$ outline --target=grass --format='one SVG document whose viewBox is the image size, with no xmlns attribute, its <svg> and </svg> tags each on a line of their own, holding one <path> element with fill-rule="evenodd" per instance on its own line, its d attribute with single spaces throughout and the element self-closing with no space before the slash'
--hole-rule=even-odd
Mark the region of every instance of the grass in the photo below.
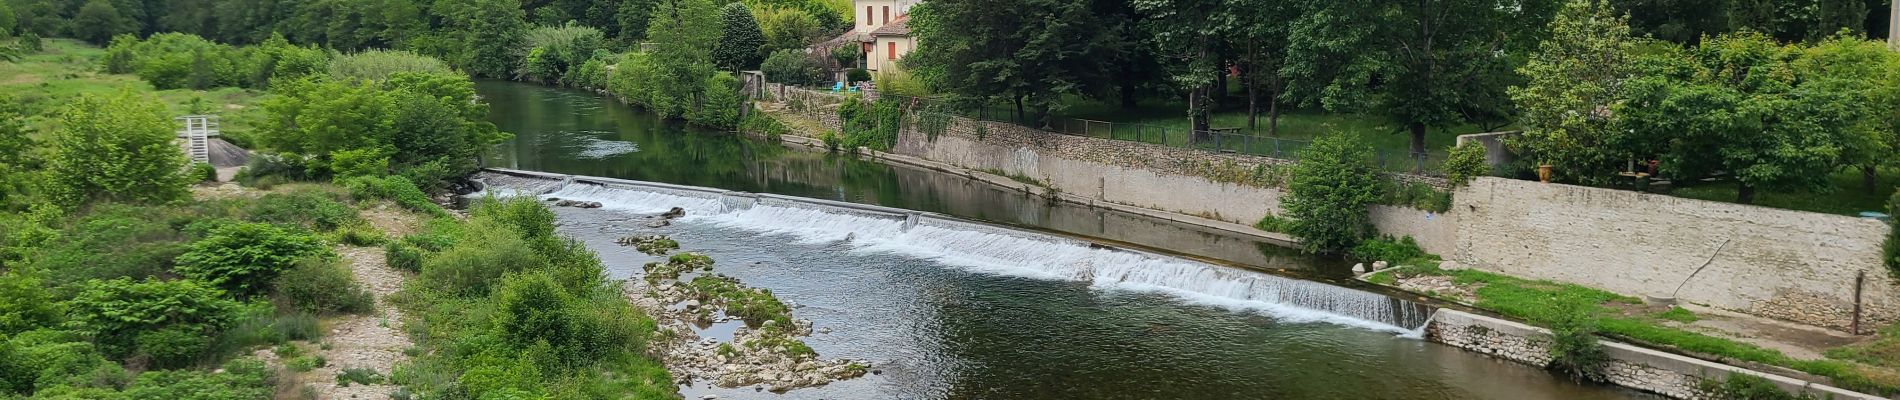
<svg viewBox="0 0 1900 400">
<path fill-rule="evenodd" d="M 1870 193 L 1865 189 L 1861 172 L 1857 170 L 1837 171 L 1829 176 L 1829 189 L 1821 192 L 1757 190 L 1754 204 L 1767 207 L 1854 216 L 1863 211 L 1885 211 L 1888 198 L 1896 184 L 1900 182 L 1900 168 L 1882 168 L 1877 171 L 1876 190 Z M 1665 194 L 1678 197 L 1723 202 L 1735 202 L 1738 186 L 1732 179 L 1713 182 L 1677 182 L 1677 186 Z"/>
<path fill-rule="evenodd" d="M 264 123 L 266 116 L 261 108 L 255 106 L 264 92 L 235 88 L 222 88 L 211 90 L 157 90 L 148 83 L 132 75 L 107 74 L 101 71 L 101 59 L 105 53 L 104 49 L 72 39 L 44 39 L 45 50 L 27 55 L 15 63 L 0 63 L 0 92 L 11 94 L 22 103 L 30 125 L 36 128 L 35 139 L 41 139 L 57 126 L 57 111 L 74 99 L 87 94 L 100 95 L 128 89 L 138 93 L 150 93 L 167 106 L 171 114 L 180 116 L 197 113 L 219 115 L 221 132 L 227 140 L 244 147 L 251 147 L 254 128 Z"/>
<path fill-rule="evenodd" d="M 1796 360 L 1776 350 L 1667 326 L 1664 321 L 1691 322 L 1698 317 L 1678 307 L 1663 312 L 1644 315 L 1623 315 L 1616 306 L 1642 304 L 1640 299 L 1583 286 L 1517 278 L 1474 270 L 1443 271 L 1428 264 L 1403 270 L 1399 274 L 1424 274 L 1450 276 L 1461 285 L 1483 284 L 1475 292 L 1477 299 L 1475 306 L 1540 326 L 1550 326 L 1580 317 L 1595 320 L 1602 334 L 1624 340 L 1674 348 L 1724 359 L 1737 360 L 1789 368 L 1832 379 L 1836 386 L 1883 395 L 1900 394 L 1900 373 L 1876 367 L 1893 367 L 1892 360 L 1900 356 L 1900 327 L 1889 328 L 1878 341 L 1830 350 L 1828 360 Z M 1375 275 L 1367 280 L 1390 284 L 1396 277 Z"/>
</svg>

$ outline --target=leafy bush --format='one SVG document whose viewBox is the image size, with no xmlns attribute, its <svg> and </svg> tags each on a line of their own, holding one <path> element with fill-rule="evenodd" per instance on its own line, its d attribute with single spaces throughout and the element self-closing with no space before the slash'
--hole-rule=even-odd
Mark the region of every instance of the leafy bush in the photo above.
<svg viewBox="0 0 1900 400">
<path fill-rule="evenodd" d="M 816 85 L 825 82 L 824 71 L 818 60 L 808 53 L 794 49 L 787 49 L 774 52 L 764 60 L 760 67 L 767 80 L 776 83 L 791 85 Z"/>
<path fill-rule="evenodd" d="M 162 218 L 166 211 L 156 207 L 116 205 L 101 205 L 61 228 L 57 235 L 61 239 L 47 243 L 36 251 L 33 261 L 36 266 L 46 271 L 41 277 L 56 287 L 63 287 L 91 279 L 137 278 L 156 277 L 166 274 L 174 259 L 188 250 L 184 236 Z"/>
<path fill-rule="evenodd" d="M 278 303 L 300 311 L 319 314 L 338 313 L 367 313 L 373 309 L 372 296 L 353 276 L 345 267 L 332 260 L 306 259 L 279 276 L 275 284 L 277 295 L 283 300 Z"/>
<path fill-rule="evenodd" d="M 336 374 L 336 381 L 339 386 L 347 387 L 353 384 L 380 384 L 386 379 L 385 376 L 372 369 L 362 368 L 346 368 Z"/>
<path fill-rule="evenodd" d="M 370 50 L 339 56 L 331 60 L 328 67 L 330 76 L 342 80 L 366 80 L 373 81 L 382 80 L 398 73 L 408 72 L 417 73 L 452 74 L 456 73 L 439 59 L 402 50 Z"/>
<path fill-rule="evenodd" d="M 846 76 L 848 81 L 853 83 L 871 81 L 873 76 L 864 68 L 853 68 L 847 72 Z"/>
<path fill-rule="evenodd" d="M 217 228 L 207 237 L 192 244 L 191 250 L 179 256 L 174 270 L 184 276 L 202 280 L 242 296 L 262 293 L 279 274 L 305 258 L 331 256 L 329 249 L 315 236 L 261 223 L 240 223 Z"/>
<path fill-rule="evenodd" d="M 1565 373 L 1578 382 L 1590 381 L 1594 382 L 1605 380 L 1605 370 L 1610 360 L 1596 336 L 1596 327 L 1594 321 L 1579 313 L 1570 318 L 1563 319 L 1551 327 L 1551 340 L 1549 352 L 1552 357 L 1549 368 Z"/>
<path fill-rule="evenodd" d="M 1374 163 L 1372 151 L 1354 135 L 1334 134 L 1320 137 L 1300 153 L 1299 162 L 1294 165 L 1287 197 L 1282 205 L 1287 217 L 1293 219 L 1288 233 L 1300 239 L 1303 251 L 1314 253 L 1335 253 L 1352 248 L 1375 231 L 1370 220 L 1369 207 L 1382 197 L 1383 178 Z"/>
<path fill-rule="evenodd" d="M 0 338 L 39 328 L 52 326 L 60 321 L 64 311 L 60 304 L 50 295 L 40 279 L 19 269 L 0 272 Z"/>
<path fill-rule="evenodd" d="M 318 231 L 329 231 L 345 226 L 360 223 L 361 220 L 356 209 L 338 201 L 335 193 L 326 190 L 314 188 L 306 188 L 280 193 L 269 193 L 250 202 L 246 212 L 250 221 L 284 225 L 295 225 Z"/>
<path fill-rule="evenodd" d="M 1287 233 L 1291 228 L 1292 222 L 1285 218 L 1275 215 L 1269 214 L 1262 217 L 1254 226 L 1258 229 L 1269 232 L 1282 233 Z"/>
<path fill-rule="evenodd" d="M 165 330 L 208 337 L 223 329 L 233 320 L 238 304 L 223 298 L 224 292 L 212 286 L 192 280 L 160 281 L 153 280 L 137 281 L 122 278 L 108 281 L 91 280 L 68 304 L 70 308 L 68 326 L 93 338 L 108 354 L 123 356 L 133 354 L 141 343 L 140 334 Z M 163 344 L 153 338 L 154 344 Z"/>
<path fill-rule="evenodd" d="M 289 359 L 285 364 L 286 368 L 292 371 L 299 372 L 305 372 L 326 366 L 328 361 L 323 357 L 315 355 L 306 355 Z"/>
<path fill-rule="evenodd" d="M 201 332 L 194 331 L 191 327 L 179 327 L 175 326 L 157 330 L 138 333 L 134 338 L 134 342 L 140 354 L 149 358 L 154 366 L 165 368 L 175 368 L 187 366 L 210 347 L 212 340 Z"/>
<path fill-rule="evenodd" d="M 562 26 L 545 26 L 529 30 L 525 36 L 526 56 L 516 73 L 518 79 L 544 83 L 560 83 L 577 87 L 575 70 L 594 57 L 606 44 L 605 35 L 597 28 L 570 23 Z"/>
<path fill-rule="evenodd" d="M 766 38 L 748 6 L 742 2 L 727 3 L 721 10 L 722 23 L 720 36 L 711 52 L 712 59 L 719 69 L 726 71 L 738 71 L 752 69 L 759 65 L 764 55 Z"/>
<path fill-rule="evenodd" d="M 304 182 L 329 180 L 331 174 L 327 164 L 317 162 L 306 156 L 283 153 L 265 153 L 252 156 L 246 166 L 239 171 L 234 180 L 246 186 L 259 187 L 258 183 L 269 178 L 275 178 L 280 183 L 286 181 Z"/>
<path fill-rule="evenodd" d="M 380 246 L 388 240 L 381 231 L 365 223 L 357 223 L 340 227 L 334 233 L 334 242 L 352 246 Z"/>
<path fill-rule="evenodd" d="M 261 361 L 249 358 L 230 361 L 220 368 L 220 372 L 184 370 L 164 371 L 148 371 L 139 375 L 137 380 L 123 392 L 126 397 L 134 399 L 191 399 L 226 400 L 271 398 L 275 391 L 273 375 L 270 369 Z"/>
<path fill-rule="evenodd" d="M 1365 261 L 1386 261 L 1396 266 L 1402 263 L 1408 263 L 1427 258 L 1434 258 L 1420 248 L 1412 237 L 1408 236 L 1396 239 L 1388 235 L 1380 238 L 1365 240 L 1351 250 L 1350 255 L 1355 259 Z"/>
<path fill-rule="evenodd" d="M 70 209 L 97 200 L 149 203 L 159 203 L 186 198 L 190 178 L 185 175 L 186 159 L 176 148 L 171 118 L 161 103 L 126 90 L 111 96 L 82 95 L 61 112 L 59 128 L 52 133 L 53 152 L 49 159 L 47 170 L 57 204 Z"/>
<path fill-rule="evenodd" d="M 888 95 L 912 97 L 925 97 L 931 94 L 926 84 L 922 79 L 914 77 L 910 74 L 901 70 L 893 70 L 889 71 L 881 71 L 873 77 L 876 90 L 882 95 Z"/>
<path fill-rule="evenodd" d="M 1890 216 L 1895 216 L 1889 223 L 1892 228 L 1889 235 L 1884 244 L 1884 260 L 1890 274 L 1895 277 L 1900 277 L 1900 189 L 1896 191 L 1890 198 L 1888 209 Z"/>
<path fill-rule="evenodd" d="M 353 196 L 359 201 L 381 199 L 391 200 L 403 208 L 433 216 L 447 215 L 439 206 L 434 204 L 424 192 L 408 179 L 400 176 L 375 177 L 364 176 L 349 179 L 343 182 Z"/>
<path fill-rule="evenodd" d="M 1453 148 L 1442 166 L 1441 171 L 1454 187 L 1466 185 L 1472 178 L 1490 175 L 1492 170 L 1486 160 L 1486 149 L 1476 141 L 1471 141 Z"/>
<path fill-rule="evenodd" d="M 1439 190 L 1429 184 L 1413 182 L 1411 183 L 1396 183 L 1394 188 L 1384 191 L 1386 195 L 1381 203 L 1395 206 L 1410 207 L 1422 210 L 1442 213 L 1450 209 L 1452 201 L 1451 193 Z"/>
<path fill-rule="evenodd" d="M 466 234 L 451 247 L 425 258 L 418 279 L 424 286 L 446 293 L 467 296 L 477 296 L 486 295 L 490 285 L 509 272 L 527 269 L 537 269 L 544 265 L 544 260 L 535 253 L 513 228 L 489 222 L 469 224 Z"/>
<path fill-rule="evenodd" d="M 400 241 L 390 241 L 384 244 L 386 262 L 388 266 L 400 270 L 412 272 L 420 272 L 423 257 L 422 250 L 411 244 Z"/>
<path fill-rule="evenodd" d="M 723 130 L 731 130 L 738 126 L 740 107 L 750 107 L 739 92 L 741 83 L 729 73 L 721 72 L 713 74 L 706 79 L 703 94 L 703 100 L 697 108 L 687 114 L 688 120 L 696 125 Z"/>
<path fill-rule="evenodd" d="M 191 166 L 191 172 L 187 175 L 196 179 L 200 182 L 217 182 L 217 175 L 216 168 L 209 163 L 195 162 Z"/>
</svg>

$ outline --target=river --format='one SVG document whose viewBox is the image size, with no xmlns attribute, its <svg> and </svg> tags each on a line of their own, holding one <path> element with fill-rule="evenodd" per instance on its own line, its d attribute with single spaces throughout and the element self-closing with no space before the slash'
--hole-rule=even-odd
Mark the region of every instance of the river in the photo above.
<svg viewBox="0 0 1900 400">
<path fill-rule="evenodd" d="M 648 228 L 626 221 L 634 215 L 694 204 L 692 199 L 592 186 L 562 188 L 559 197 L 604 200 L 603 210 L 559 209 L 561 231 L 584 241 L 601 255 L 614 279 L 635 276 L 650 257 L 613 244 L 614 238 L 637 233 L 663 233 L 718 260 L 718 270 L 798 305 L 795 314 L 825 331 L 806 340 L 822 356 L 868 361 L 879 374 L 781 394 L 700 386 L 681 388 L 688 397 L 822 399 L 1617 399 L 1651 397 L 1615 387 L 1575 384 L 1538 369 L 1409 338 L 1417 317 L 1394 316 L 1385 305 L 1405 302 L 1334 285 L 1346 272 L 1343 262 L 1309 256 L 1256 239 L 1131 215 L 1060 204 L 946 174 L 799 150 L 668 122 L 593 93 L 518 83 L 485 81 L 476 88 L 490 104 L 490 120 L 517 137 L 487 154 L 488 166 L 810 197 L 941 213 L 996 225 L 958 223 L 914 229 L 901 223 L 786 207 L 723 210 L 718 206 L 689 207 L 689 216 L 666 228 Z M 1155 251 L 1159 254 L 1102 249 L 1088 242 Z"/>
</svg>

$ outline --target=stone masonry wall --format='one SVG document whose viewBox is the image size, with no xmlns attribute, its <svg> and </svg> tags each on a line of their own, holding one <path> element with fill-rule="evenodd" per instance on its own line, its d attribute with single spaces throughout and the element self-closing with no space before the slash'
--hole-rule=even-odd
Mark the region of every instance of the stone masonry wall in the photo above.
<svg viewBox="0 0 1900 400">
<path fill-rule="evenodd" d="M 1699 389 L 1703 380 L 1723 380 L 1730 374 L 1737 373 L 1759 376 L 1792 393 L 1806 391 L 1822 398 L 1875 400 L 1879 397 L 1821 385 L 1813 385 L 1801 380 L 1769 374 L 1615 342 L 1603 341 L 1605 353 L 1611 360 L 1603 370 L 1609 383 L 1679 399 L 1710 399 Z M 1450 309 L 1440 309 L 1426 326 L 1425 340 L 1539 367 L 1547 366 L 1553 358 L 1549 351 L 1549 330 Z"/>
<path fill-rule="evenodd" d="M 1282 189 L 1238 183 L 1236 177 L 1249 175 L 1258 169 L 1285 168 L 1292 160 L 1231 153 L 1226 153 L 1054 133 L 1013 124 L 954 118 L 948 131 L 934 139 L 914 129 L 904 128 L 891 152 L 973 169 L 995 171 L 1033 178 L 1063 192 L 1126 205 L 1180 213 L 1251 225 L 1270 213 L 1278 215 Z M 1385 233 L 1414 236 L 1428 252 L 1449 252 L 1453 235 L 1446 235 L 1451 219 L 1427 218 L 1430 213 L 1406 208 L 1380 206 L 1374 214 L 1375 224 Z M 820 121 L 827 129 L 840 129 L 834 106 L 843 96 L 768 84 L 767 90 L 784 93 L 785 97 L 800 97 L 809 105 L 800 115 Z M 1394 174 L 1395 181 L 1416 182 L 1445 189 L 1447 182 L 1436 177 Z"/>
<path fill-rule="evenodd" d="M 1576 283 L 1630 295 L 1673 296 L 1682 301 L 1846 331 L 1852 317 L 1856 275 L 1864 272 L 1863 327 L 1878 327 L 1900 320 L 1900 294 L 1881 261 L 1881 246 L 1888 229 L 1882 222 L 1858 218 L 1689 199 L 1626 191 L 1483 177 L 1455 193 L 1453 209 L 1459 221 L 1455 249 L 1450 258 L 1475 267 L 1516 276 Z"/>
</svg>

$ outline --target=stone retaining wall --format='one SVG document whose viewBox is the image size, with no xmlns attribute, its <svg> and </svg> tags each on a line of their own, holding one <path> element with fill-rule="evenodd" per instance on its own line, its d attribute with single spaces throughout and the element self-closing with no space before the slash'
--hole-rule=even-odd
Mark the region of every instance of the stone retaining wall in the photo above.
<svg viewBox="0 0 1900 400">
<path fill-rule="evenodd" d="M 1880 397 L 1812 383 L 1800 380 L 1610 341 L 1602 341 L 1606 354 L 1612 359 L 1605 369 L 1606 377 L 1610 383 L 1680 399 L 1711 399 L 1699 389 L 1704 380 L 1725 380 L 1729 374 L 1746 374 L 1764 378 L 1790 393 L 1808 392 L 1822 398 L 1876 400 Z M 1518 323 L 1450 309 L 1440 309 L 1426 326 L 1426 340 L 1535 366 L 1547 366 L 1552 358 L 1549 352 L 1549 330 Z"/>
<path fill-rule="evenodd" d="M 1479 178 L 1455 194 L 1453 209 L 1457 214 L 1455 252 L 1441 253 L 1470 266 L 1515 276 L 1580 284 L 1629 295 L 1674 297 L 1681 301 L 1845 331 L 1852 322 L 1856 276 L 1862 273 L 1863 332 L 1900 320 L 1900 293 L 1881 262 L 1883 241 L 1889 229 L 1884 223 L 1867 219 L 1698 200 L 1626 191 L 1496 178 Z"/>
</svg>

